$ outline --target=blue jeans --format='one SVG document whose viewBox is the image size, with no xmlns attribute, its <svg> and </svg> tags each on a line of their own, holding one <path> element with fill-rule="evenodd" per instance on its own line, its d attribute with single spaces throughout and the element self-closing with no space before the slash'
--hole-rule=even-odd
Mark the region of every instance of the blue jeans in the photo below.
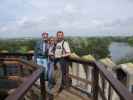
<svg viewBox="0 0 133 100">
<path fill-rule="evenodd" d="M 37 64 L 42 66 L 45 72 L 43 73 L 45 74 L 44 77 L 46 81 L 47 79 L 47 71 L 48 69 L 47 68 L 48 62 L 46 58 L 37 58 Z"/>
<path fill-rule="evenodd" d="M 54 61 L 49 60 L 48 63 L 48 87 L 50 90 L 53 86 L 53 77 L 54 65 Z"/>
</svg>

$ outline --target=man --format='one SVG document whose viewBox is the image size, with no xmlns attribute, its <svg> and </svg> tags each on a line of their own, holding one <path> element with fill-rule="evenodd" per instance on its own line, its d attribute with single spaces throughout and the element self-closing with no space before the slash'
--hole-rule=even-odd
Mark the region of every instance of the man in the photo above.
<svg viewBox="0 0 133 100">
<path fill-rule="evenodd" d="M 57 35 L 57 43 L 55 49 L 55 55 L 56 63 L 59 63 L 61 67 L 62 75 L 62 82 L 61 86 L 62 84 L 61 88 L 63 88 L 68 85 L 68 72 L 69 72 L 68 68 L 68 64 L 64 58 L 68 57 L 70 54 L 71 53 L 70 48 L 68 42 L 64 40 L 64 35 L 63 31 L 58 31 L 56 35 Z"/>
<path fill-rule="evenodd" d="M 43 66 L 44 68 L 45 66 L 45 79 L 47 79 L 47 63 L 48 49 L 48 34 L 49 33 L 45 32 L 43 33 L 42 34 L 42 39 L 41 40 L 37 42 L 35 49 L 34 59 L 36 63 Z"/>
</svg>

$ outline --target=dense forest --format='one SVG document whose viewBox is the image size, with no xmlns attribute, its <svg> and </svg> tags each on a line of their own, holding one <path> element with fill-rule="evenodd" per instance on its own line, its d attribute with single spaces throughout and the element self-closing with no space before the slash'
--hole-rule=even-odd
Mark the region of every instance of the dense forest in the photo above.
<svg viewBox="0 0 133 100">
<path fill-rule="evenodd" d="M 108 48 L 112 41 L 113 42 L 126 42 L 130 44 L 131 45 L 133 45 L 133 37 L 66 37 L 66 40 L 69 42 L 72 52 L 74 52 L 79 55 L 82 56 L 82 55 L 91 54 L 96 58 L 97 58 L 97 59 L 106 57 L 110 55 Z M 16 39 L 0 39 L 0 52 L 16 52 L 25 53 L 31 50 L 34 50 L 34 48 L 36 44 L 36 42 L 40 39 L 30 38 L 31 39 L 23 38 L 20 38 Z"/>
</svg>

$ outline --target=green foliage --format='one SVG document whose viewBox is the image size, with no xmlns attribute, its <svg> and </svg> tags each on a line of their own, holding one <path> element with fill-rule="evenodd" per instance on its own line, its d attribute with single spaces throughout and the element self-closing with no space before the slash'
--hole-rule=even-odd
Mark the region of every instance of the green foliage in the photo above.
<svg viewBox="0 0 133 100">
<path fill-rule="evenodd" d="M 121 60 L 117 62 L 117 64 L 121 64 L 130 62 L 133 63 L 133 58 L 125 58 L 121 59 Z"/>
<path fill-rule="evenodd" d="M 79 55 L 81 56 L 84 55 L 91 54 L 97 58 L 97 59 L 105 57 L 109 55 L 108 45 L 109 46 L 111 42 L 111 41 L 105 38 L 95 38 L 97 37 L 91 38 L 83 38 L 79 37 L 77 38 L 71 38 L 67 39 L 70 44 L 70 46 L 72 50 L 72 52 L 74 52 Z"/>
<path fill-rule="evenodd" d="M 31 40 L 25 39 L 19 39 L 21 40 L 17 39 L 11 39 L 9 40 L 0 40 L 0 51 L 5 50 L 7 50 L 9 52 L 20 52 L 24 53 L 30 50 L 34 50 L 35 42 L 36 44 L 36 39 L 29 39 Z"/>
<path fill-rule="evenodd" d="M 128 44 L 132 46 L 133 46 L 133 37 L 129 37 L 131 38 L 128 38 Z"/>
</svg>

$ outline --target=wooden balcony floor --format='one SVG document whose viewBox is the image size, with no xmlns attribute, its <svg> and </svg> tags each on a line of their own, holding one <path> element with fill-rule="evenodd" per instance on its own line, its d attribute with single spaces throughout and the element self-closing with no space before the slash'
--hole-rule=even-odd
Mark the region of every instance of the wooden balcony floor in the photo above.
<svg viewBox="0 0 133 100">
<path fill-rule="evenodd" d="M 55 96 L 54 95 L 54 100 L 93 100 L 91 98 L 86 95 L 81 93 L 81 92 L 76 90 L 72 88 L 68 88 L 70 89 L 65 89 L 60 92 L 60 93 Z"/>
</svg>

